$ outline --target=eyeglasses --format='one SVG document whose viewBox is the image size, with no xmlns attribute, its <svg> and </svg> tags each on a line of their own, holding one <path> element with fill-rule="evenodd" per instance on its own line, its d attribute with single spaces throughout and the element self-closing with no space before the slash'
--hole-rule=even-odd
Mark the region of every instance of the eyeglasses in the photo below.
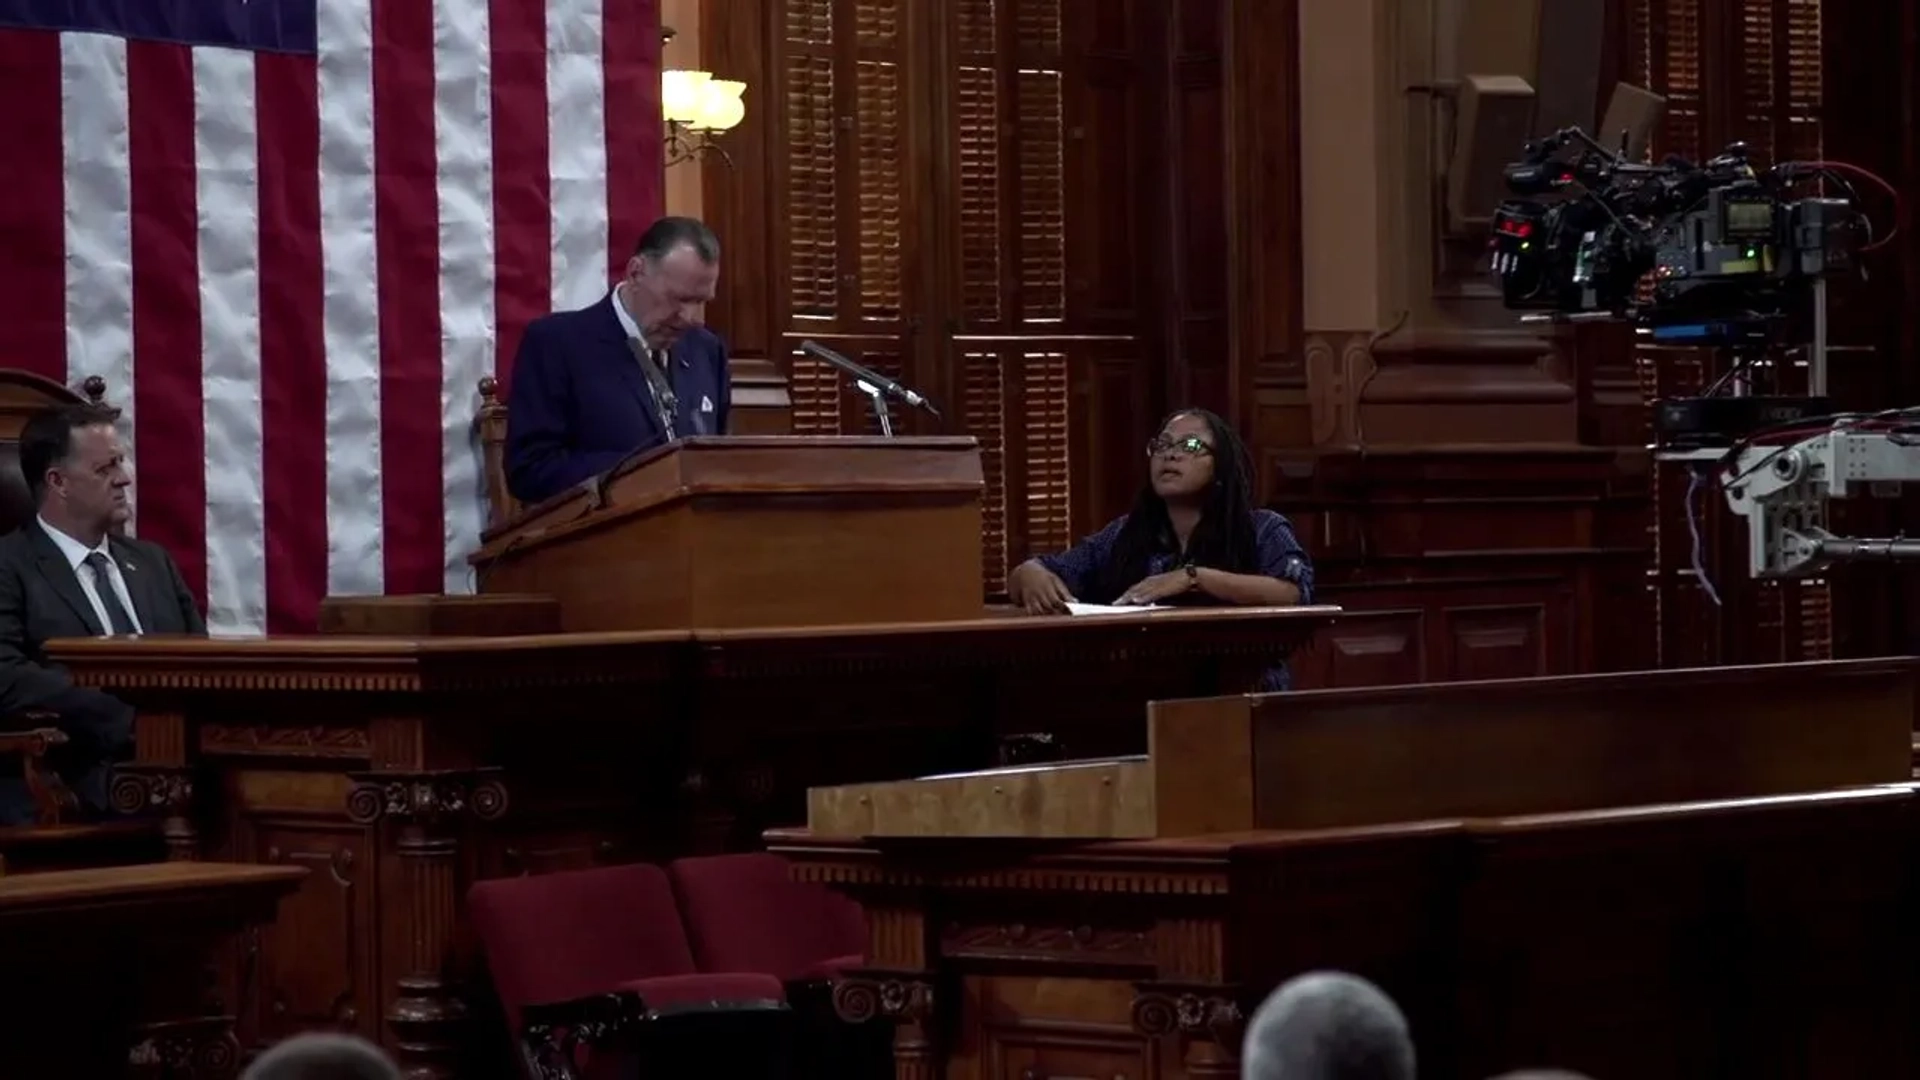
<svg viewBox="0 0 1920 1080">
<path fill-rule="evenodd" d="M 1211 455 L 1212 448 L 1204 440 L 1197 436 L 1188 436 L 1177 440 L 1171 440 L 1164 437 L 1157 437 L 1148 443 L 1146 448 L 1148 457 L 1160 456 L 1176 450 L 1190 456 Z"/>
</svg>

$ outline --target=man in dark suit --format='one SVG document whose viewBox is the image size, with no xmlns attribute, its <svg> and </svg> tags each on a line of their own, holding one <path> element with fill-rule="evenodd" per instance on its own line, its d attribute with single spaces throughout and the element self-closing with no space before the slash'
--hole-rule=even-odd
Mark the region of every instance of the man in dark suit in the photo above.
<svg viewBox="0 0 1920 1080">
<path fill-rule="evenodd" d="M 74 686 L 63 669 L 48 662 L 43 649 L 48 639 L 109 635 L 205 633 L 205 624 L 175 562 L 161 546 L 115 533 L 129 518 L 127 491 L 131 479 L 115 426 L 117 411 L 85 404 L 50 409 L 29 419 L 18 443 L 21 467 L 39 511 L 36 519 L 0 539 L 0 716 L 30 709 L 52 712 L 71 741 L 52 759 L 87 807 L 99 813 L 106 810 L 106 765 L 131 755 L 133 710 L 105 693 Z M 31 805 L 23 805 L 24 785 L 12 776 L 0 788 L 0 823 L 31 817 Z"/>
<path fill-rule="evenodd" d="M 667 217 L 655 222 L 640 238 L 623 278 L 604 299 L 584 309 L 546 315 L 529 324 L 515 358 L 509 397 L 505 461 L 509 490 L 522 503 L 536 503 L 608 470 L 632 454 L 682 437 L 725 434 L 730 406 L 728 355 L 721 338 L 703 325 L 703 307 L 716 294 L 720 245 L 709 227 L 691 218 Z"/>
</svg>

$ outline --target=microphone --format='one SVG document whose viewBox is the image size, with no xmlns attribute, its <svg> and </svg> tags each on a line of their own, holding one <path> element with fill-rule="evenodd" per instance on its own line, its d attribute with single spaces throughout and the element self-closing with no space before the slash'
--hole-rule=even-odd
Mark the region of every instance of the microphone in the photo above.
<svg viewBox="0 0 1920 1080">
<path fill-rule="evenodd" d="M 856 380 L 866 384 L 872 390 L 892 397 L 913 407 L 921 409 L 940 420 L 941 415 L 931 402 L 919 393 L 891 379 L 870 370 L 848 358 L 811 340 L 805 340 L 800 343 L 801 350 L 829 363 Z"/>
</svg>

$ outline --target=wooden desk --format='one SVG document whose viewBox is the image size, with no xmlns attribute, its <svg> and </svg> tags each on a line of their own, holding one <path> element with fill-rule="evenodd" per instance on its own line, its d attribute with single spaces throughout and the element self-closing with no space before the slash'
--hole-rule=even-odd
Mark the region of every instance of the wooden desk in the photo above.
<svg viewBox="0 0 1920 1080">
<path fill-rule="evenodd" d="M 1422 1075 L 1480 1078 L 1517 1067 L 1553 1065 L 1618 1076 L 1896 1075 L 1911 1051 L 1906 1013 L 1916 966 L 1909 921 L 1916 837 L 1910 754 L 1920 663 L 1881 660 L 1159 702 L 1149 708 L 1148 756 L 815 790 L 807 830 L 769 834 L 803 877 L 849 891 L 869 912 L 869 970 L 837 991 L 843 1017 L 894 1019 L 899 1075 L 994 1080 L 1039 1076 L 1235 1076 L 1239 1019 L 1282 979 L 1320 966 L 1342 967 L 1376 979 L 1409 1010 L 1421 1041 Z"/>
<path fill-rule="evenodd" d="M 56 642 L 49 650 L 81 683 L 109 690 L 137 707 L 137 758 L 114 785 L 121 805 L 161 815 L 173 856 L 309 866 L 317 871 L 262 940 L 247 977 L 229 972 L 244 1041 L 320 1027 L 345 1027 L 382 1041 L 422 1075 L 451 1075 L 470 1031 L 459 984 L 477 974 L 461 934 L 466 884 L 482 878 L 756 846 L 765 826 L 803 822 L 806 787 L 993 765 L 1006 735 L 1051 732 L 1080 754 L 1145 750 L 1144 707 L 1150 699 L 1236 691 L 1333 615 L 1333 609 L 1186 609 L 1074 620 L 989 614 L 978 619 L 847 627 L 416 639 L 343 636 L 266 640 L 147 639 Z"/>
<path fill-rule="evenodd" d="M 241 1048 L 233 1033 L 233 999 L 208 999 L 205 980 L 219 950 L 242 932 L 273 921 L 277 907 L 309 874 L 304 868 L 179 862 L 28 874 L 0 878 L 0 959 L 8 977 L 0 980 L 0 1038 L 8 1075 L 112 1077 L 128 1074 L 227 1077 L 237 1072 Z"/>
<path fill-rule="evenodd" d="M 1410 1017 L 1424 1078 L 1470 1080 L 1542 1064 L 1638 1079 L 1909 1075 L 1916 1060 L 1914 1031 L 1916 796 L 1911 784 L 1799 796 L 1498 819 L 1456 819 L 1348 829 L 1255 832 L 1168 840 L 1026 845 L 994 840 L 856 842 L 782 831 L 769 837 L 801 878 L 841 888 L 868 906 L 871 962 L 835 990 L 843 1019 L 896 1023 L 897 1076 L 1016 1080 L 1034 1076 L 1236 1078 L 1243 1021 L 1274 986 L 1297 973 L 1334 967 L 1378 982 Z"/>
</svg>

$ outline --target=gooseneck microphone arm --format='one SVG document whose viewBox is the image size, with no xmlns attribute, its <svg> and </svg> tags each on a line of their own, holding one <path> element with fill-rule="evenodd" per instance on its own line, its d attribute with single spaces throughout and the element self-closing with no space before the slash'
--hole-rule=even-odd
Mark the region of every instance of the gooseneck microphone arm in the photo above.
<svg viewBox="0 0 1920 1080">
<path fill-rule="evenodd" d="M 929 413 L 936 419 L 941 419 L 941 414 L 925 396 L 894 380 L 873 371 L 834 351 L 811 340 L 803 340 L 798 348 L 830 364 L 849 376 L 874 400 L 876 413 L 882 425 L 883 433 L 890 434 L 891 423 L 883 399 L 889 397 Z"/>
</svg>

